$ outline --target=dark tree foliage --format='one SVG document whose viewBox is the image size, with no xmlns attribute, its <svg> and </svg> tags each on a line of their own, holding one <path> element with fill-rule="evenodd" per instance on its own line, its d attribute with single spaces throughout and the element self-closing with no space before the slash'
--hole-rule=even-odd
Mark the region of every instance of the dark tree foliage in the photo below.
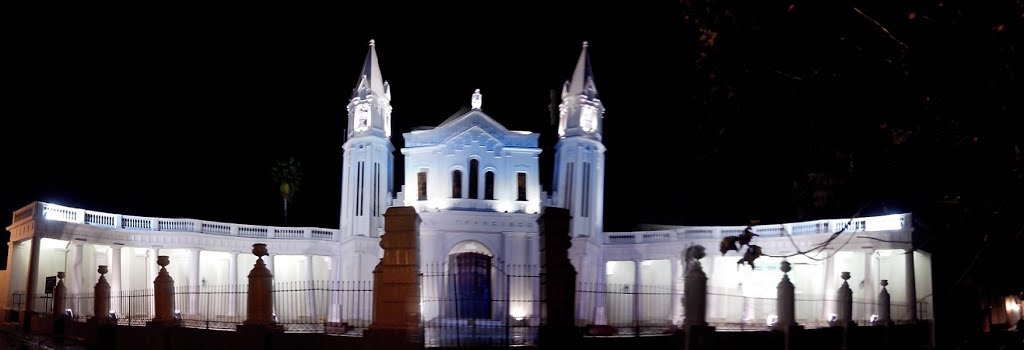
<svg viewBox="0 0 1024 350">
<path fill-rule="evenodd" d="M 693 42 L 699 49 L 694 58 L 698 76 L 693 101 L 702 108 L 693 138 L 702 151 L 694 161 L 712 164 L 725 161 L 744 163 L 736 154 L 758 155 L 746 164 L 776 163 L 772 169 L 793 179 L 791 202 L 796 219 L 849 216 L 863 206 L 867 215 L 914 211 L 915 247 L 933 253 L 935 298 L 940 325 L 955 332 L 939 332 L 946 342 L 959 342 L 985 320 L 977 301 L 988 293 L 1011 295 L 1024 289 L 1022 278 L 1008 278 L 1004 271 L 1017 268 L 1024 227 L 1024 111 L 1021 107 L 1020 59 L 1020 33 L 1024 28 L 1024 3 L 1019 0 L 989 1 L 758 1 L 754 2 L 683 0 L 680 16 L 690 26 Z M 790 131 L 783 134 L 761 134 L 763 123 L 783 123 Z"/>
</svg>

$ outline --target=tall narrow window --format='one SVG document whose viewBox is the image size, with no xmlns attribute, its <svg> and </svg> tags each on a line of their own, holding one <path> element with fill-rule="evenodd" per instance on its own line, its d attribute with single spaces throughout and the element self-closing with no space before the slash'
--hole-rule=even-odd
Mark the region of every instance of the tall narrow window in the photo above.
<svg viewBox="0 0 1024 350">
<path fill-rule="evenodd" d="M 583 217 L 589 217 L 589 211 L 590 197 L 593 191 L 591 183 L 591 163 L 585 163 L 584 182 L 584 192 Z"/>
<path fill-rule="evenodd" d="M 571 211 L 573 199 L 573 195 L 574 163 L 569 162 L 567 165 L 566 178 L 565 197 L 565 201 L 564 208 Z"/>
<path fill-rule="evenodd" d="M 380 184 L 380 164 L 375 162 L 374 167 L 373 199 L 372 216 L 376 217 L 379 216 Z"/>
<path fill-rule="evenodd" d="M 485 199 L 490 200 L 494 199 L 494 171 L 486 171 L 485 174 Z"/>
<path fill-rule="evenodd" d="M 452 198 L 462 198 L 462 174 L 461 170 L 454 170 L 452 173 Z"/>
<path fill-rule="evenodd" d="M 478 193 L 479 161 L 476 159 L 471 159 L 470 161 L 468 198 L 473 199 L 478 199 Z"/>
<path fill-rule="evenodd" d="M 527 201 L 526 178 L 527 174 L 524 172 L 517 172 L 517 201 Z"/>
<path fill-rule="evenodd" d="M 427 200 L 427 171 L 421 171 L 417 173 L 418 195 L 418 200 Z"/>
<path fill-rule="evenodd" d="M 357 175 L 356 181 L 357 185 L 356 200 L 356 216 L 362 216 L 363 214 L 364 183 L 365 182 L 364 163 L 362 160 L 357 163 Z"/>
</svg>

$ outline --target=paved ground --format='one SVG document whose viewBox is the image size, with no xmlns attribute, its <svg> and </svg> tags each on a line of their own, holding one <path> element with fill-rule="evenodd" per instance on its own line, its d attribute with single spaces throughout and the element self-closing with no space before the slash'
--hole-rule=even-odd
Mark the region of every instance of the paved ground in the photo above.
<svg viewBox="0 0 1024 350">
<path fill-rule="evenodd" d="M 65 338 L 64 339 L 44 336 L 28 335 L 21 332 L 16 323 L 0 323 L 0 349 L 37 350 L 37 349 L 70 350 L 86 349 L 87 347 L 81 342 L 75 339 Z"/>
</svg>

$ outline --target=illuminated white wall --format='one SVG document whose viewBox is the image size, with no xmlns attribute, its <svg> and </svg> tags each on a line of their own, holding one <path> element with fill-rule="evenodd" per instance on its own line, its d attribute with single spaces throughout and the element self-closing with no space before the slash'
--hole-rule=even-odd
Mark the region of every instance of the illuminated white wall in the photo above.
<svg viewBox="0 0 1024 350">
<path fill-rule="evenodd" d="M 401 199 L 404 205 L 415 206 L 418 211 L 430 210 L 459 209 L 486 210 L 490 211 L 536 213 L 540 211 L 540 185 L 538 157 L 541 151 L 537 144 L 537 133 L 510 131 L 480 111 L 472 111 L 434 129 L 405 133 L 406 145 L 401 151 L 405 156 L 405 183 Z M 470 159 L 478 160 L 477 189 L 477 199 L 470 198 Z M 420 200 L 418 190 L 418 174 L 421 170 L 427 172 L 427 200 Z M 485 174 L 489 171 L 494 172 L 494 200 L 485 199 Z M 456 169 L 462 172 L 461 198 L 453 198 L 453 174 Z M 526 201 L 518 201 L 518 173 L 526 174 Z"/>
</svg>

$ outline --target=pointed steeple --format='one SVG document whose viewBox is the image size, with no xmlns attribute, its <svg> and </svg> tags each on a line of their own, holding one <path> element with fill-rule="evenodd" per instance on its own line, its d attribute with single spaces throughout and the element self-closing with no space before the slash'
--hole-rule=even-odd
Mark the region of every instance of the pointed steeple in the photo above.
<svg viewBox="0 0 1024 350">
<path fill-rule="evenodd" d="M 387 92 L 386 83 L 383 79 L 379 66 L 375 48 L 375 41 L 371 39 L 369 42 L 369 48 L 356 88 L 353 95 L 358 94 L 360 90 L 367 89 L 380 96 L 386 96 Z"/>
<path fill-rule="evenodd" d="M 588 52 L 588 44 L 585 40 L 582 45 L 582 51 L 577 62 L 572 78 L 566 82 L 566 86 L 562 93 L 569 95 L 583 94 L 593 98 L 598 98 L 597 90 L 593 80 L 593 74 Z"/>
</svg>

